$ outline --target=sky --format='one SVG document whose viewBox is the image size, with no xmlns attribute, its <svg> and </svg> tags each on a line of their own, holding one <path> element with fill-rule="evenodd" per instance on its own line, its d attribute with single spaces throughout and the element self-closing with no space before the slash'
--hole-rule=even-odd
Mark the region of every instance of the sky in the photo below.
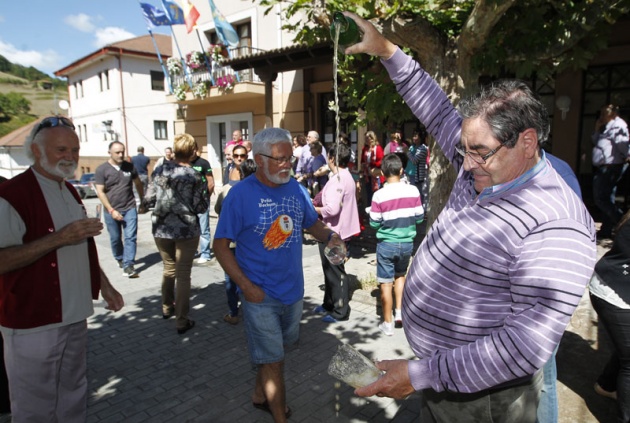
<svg viewBox="0 0 630 423">
<path fill-rule="evenodd" d="M 25 66 L 32 66 L 51 75 L 56 71 L 108 44 L 142 35 L 148 35 L 147 28 L 138 0 L 30 0 L 26 1 L 0 0 L 0 54 L 13 63 Z M 156 33 L 170 34 L 170 27 L 158 27 L 152 31 Z M 141 0 L 158 7 L 162 4 L 159 0 Z"/>
</svg>

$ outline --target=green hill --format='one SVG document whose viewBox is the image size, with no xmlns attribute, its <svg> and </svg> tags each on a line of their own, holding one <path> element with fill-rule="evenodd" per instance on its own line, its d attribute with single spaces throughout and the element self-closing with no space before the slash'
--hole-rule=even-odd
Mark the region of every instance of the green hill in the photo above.
<svg viewBox="0 0 630 423">
<path fill-rule="evenodd" d="M 52 114 L 65 113 L 59 107 L 58 103 L 62 100 L 68 100 L 67 81 L 52 77 L 32 67 L 27 68 L 23 66 L 11 63 L 7 59 L 0 55 L 0 93 L 6 94 L 12 92 L 22 94 L 30 103 L 30 110 L 29 114 L 16 116 L 12 116 L 9 120 L 0 118 L 0 137 L 5 135 L 38 118 Z M 42 86 L 42 81 L 46 81 L 51 88 L 46 90 Z"/>
</svg>

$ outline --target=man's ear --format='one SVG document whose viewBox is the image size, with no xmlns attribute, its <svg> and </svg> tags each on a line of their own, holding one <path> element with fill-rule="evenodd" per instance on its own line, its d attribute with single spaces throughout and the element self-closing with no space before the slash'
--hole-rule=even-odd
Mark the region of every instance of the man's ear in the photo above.
<svg viewBox="0 0 630 423">
<path fill-rule="evenodd" d="M 520 138 L 519 142 L 522 142 L 522 145 L 525 151 L 525 156 L 529 159 L 533 158 L 539 151 L 540 148 L 538 144 L 538 135 L 535 129 L 531 128 L 528 128 L 520 134 L 519 138 Z"/>
<path fill-rule="evenodd" d="M 42 156 L 44 152 L 42 151 L 41 150 L 41 146 L 38 144 L 34 142 L 32 142 L 30 146 L 31 151 L 38 162 Z"/>
</svg>

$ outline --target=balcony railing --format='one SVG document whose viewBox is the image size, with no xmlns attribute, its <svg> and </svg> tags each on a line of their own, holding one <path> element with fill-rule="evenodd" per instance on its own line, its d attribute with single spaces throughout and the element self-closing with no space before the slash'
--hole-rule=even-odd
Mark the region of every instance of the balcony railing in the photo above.
<svg viewBox="0 0 630 423">
<path fill-rule="evenodd" d="M 208 52 L 191 52 L 184 59 L 178 58 L 169 58 L 168 63 L 171 84 L 176 98 L 181 101 L 186 99 L 186 92 L 192 92 L 195 98 L 203 98 L 208 95 L 210 87 L 215 86 L 225 90 L 230 90 L 240 82 L 252 82 L 256 79 L 253 70 L 248 69 L 236 72 L 230 67 L 222 64 L 227 58 L 234 58 L 250 54 L 255 50 L 250 47 L 240 47 L 230 50 L 229 55 L 226 49 L 222 48 L 221 52 L 214 49 L 221 46 L 211 46 Z"/>
</svg>

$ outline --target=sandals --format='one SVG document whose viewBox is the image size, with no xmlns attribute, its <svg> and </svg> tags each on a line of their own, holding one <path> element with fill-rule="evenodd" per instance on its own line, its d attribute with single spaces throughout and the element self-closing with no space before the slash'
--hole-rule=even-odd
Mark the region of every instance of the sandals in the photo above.
<svg viewBox="0 0 630 423">
<path fill-rule="evenodd" d="M 267 400 L 266 400 L 262 403 L 258 403 L 252 402 L 252 405 L 256 408 L 264 411 L 270 414 L 272 414 L 269 404 Z M 292 411 L 288 406 L 285 415 L 287 419 L 292 415 Z"/>
</svg>

